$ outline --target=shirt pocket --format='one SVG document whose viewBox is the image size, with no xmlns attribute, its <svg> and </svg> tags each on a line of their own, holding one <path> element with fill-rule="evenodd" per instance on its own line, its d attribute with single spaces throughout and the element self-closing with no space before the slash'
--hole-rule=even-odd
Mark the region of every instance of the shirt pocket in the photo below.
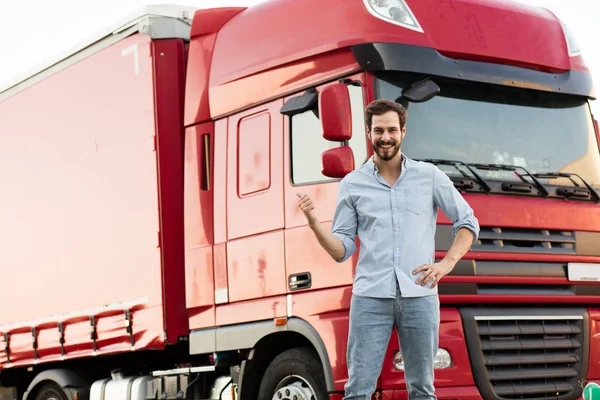
<svg viewBox="0 0 600 400">
<path fill-rule="evenodd" d="M 426 214 L 433 211 L 433 202 L 431 192 L 430 190 L 425 188 L 421 189 L 415 188 L 405 188 L 404 193 L 405 200 L 404 202 L 406 211 L 407 211 L 413 214 L 420 215 Z"/>
</svg>

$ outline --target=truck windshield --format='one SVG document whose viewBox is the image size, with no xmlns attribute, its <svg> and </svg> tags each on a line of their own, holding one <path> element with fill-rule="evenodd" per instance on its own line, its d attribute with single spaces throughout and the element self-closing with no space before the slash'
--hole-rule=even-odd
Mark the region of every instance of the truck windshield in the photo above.
<svg viewBox="0 0 600 400">
<path fill-rule="evenodd" d="M 415 159 L 442 159 L 473 163 L 510 165 L 523 167 L 533 174 L 552 172 L 576 173 L 596 188 L 600 187 L 600 156 L 589 105 L 585 99 L 568 95 L 463 81 L 434 78 L 441 90 L 437 96 L 424 103 L 411 103 L 408 108 L 407 133 L 402 145 L 402 151 L 409 157 Z M 375 78 L 376 97 L 394 100 L 413 82 L 424 78 L 395 73 L 384 73 Z M 491 170 L 479 172 L 484 179 L 519 180 L 513 171 Z M 574 180 L 565 178 L 547 178 L 539 181 L 555 185 L 575 186 Z M 459 173 L 456 168 L 439 166 L 450 175 Z M 582 182 L 575 179 L 579 186 Z"/>
</svg>

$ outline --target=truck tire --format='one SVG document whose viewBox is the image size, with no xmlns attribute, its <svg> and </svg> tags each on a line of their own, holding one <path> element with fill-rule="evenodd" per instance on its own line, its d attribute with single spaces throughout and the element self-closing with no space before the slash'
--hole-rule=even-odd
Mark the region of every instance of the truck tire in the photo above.
<svg viewBox="0 0 600 400">
<path fill-rule="evenodd" d="M 48 383 L 43 386 L 38 390 L 34 400 L 69 400 L 67 396 L 62 389 L 57 385 L 53 383 Z"/>
<path fill-rule="evenodd" d="M 323 370 L 321 363 L 314 353 L 307 348 L 297 347 L 285 351 L 274 358 L 267 368 L 263 376 L 260 386 L 258 400 L 325 400 L 329 399 L 326 389 Z"/>
</svg>

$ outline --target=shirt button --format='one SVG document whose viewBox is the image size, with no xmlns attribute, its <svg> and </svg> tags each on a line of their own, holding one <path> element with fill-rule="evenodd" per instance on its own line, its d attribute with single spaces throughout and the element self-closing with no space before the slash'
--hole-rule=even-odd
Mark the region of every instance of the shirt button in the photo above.
<svg viewBox="0 0 600 400">
<path fill-rule="evenodd" d="M 396 191 L 393 189 L 391 189 L 391 192 L 394 193 Z"/>
<path fill-rule="evenodd" d="M 394 208 L 391 210 L 395 213 L 398 211 L 396 210 L 398 209 Z"/>
<path fill-rule="evenodd" d="M 395 250 L 398 251 L 399 249 L 399 247 L 395 247 Z"/>
</svg>

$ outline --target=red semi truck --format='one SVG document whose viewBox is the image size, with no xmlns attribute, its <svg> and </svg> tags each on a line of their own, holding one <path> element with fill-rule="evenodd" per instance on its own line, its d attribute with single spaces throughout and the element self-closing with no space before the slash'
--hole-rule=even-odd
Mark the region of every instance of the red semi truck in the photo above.
<svg viewBox="0 0 600 400">
<path fill-rule="evenodd" d="M 311 194 L 323 223 L 332 221 L 338 180 L 373 154 L 366 135 L 363 111 L 367 102 L 384 97 L 408 106 L 409 117 L 403 151 L 411 158 L 432 162 L 449 175 L 473 208 L 481 225 L 480 239 L 440 286 L 441 328 L 435 375 L 438 399 L 579 399 L 585 384 L 600 381 L 600 133 L 589 106 L 595 95 L 591 77 L 569 29 L 549 11 L 511 2 L 473 0 L 270 0 L 249 8 L 190 9 L 179 7 L 152 7 L 101 34 L 0 93 L 0 173 L 1 181 L 0 398 L 13 400 L 226 399 L 342 399 L 347 373 L 345 358 L 349 307 L 356 256 L 338 265 L 320 247 L 297 206 L 297 192 Z M 375 399 L 407 399 L 402 356 L 394 333 L 390 340 Z M 442 258 L 452 241 L 452 224 L 439 212 L 435 258 Z"/>
</svg>

